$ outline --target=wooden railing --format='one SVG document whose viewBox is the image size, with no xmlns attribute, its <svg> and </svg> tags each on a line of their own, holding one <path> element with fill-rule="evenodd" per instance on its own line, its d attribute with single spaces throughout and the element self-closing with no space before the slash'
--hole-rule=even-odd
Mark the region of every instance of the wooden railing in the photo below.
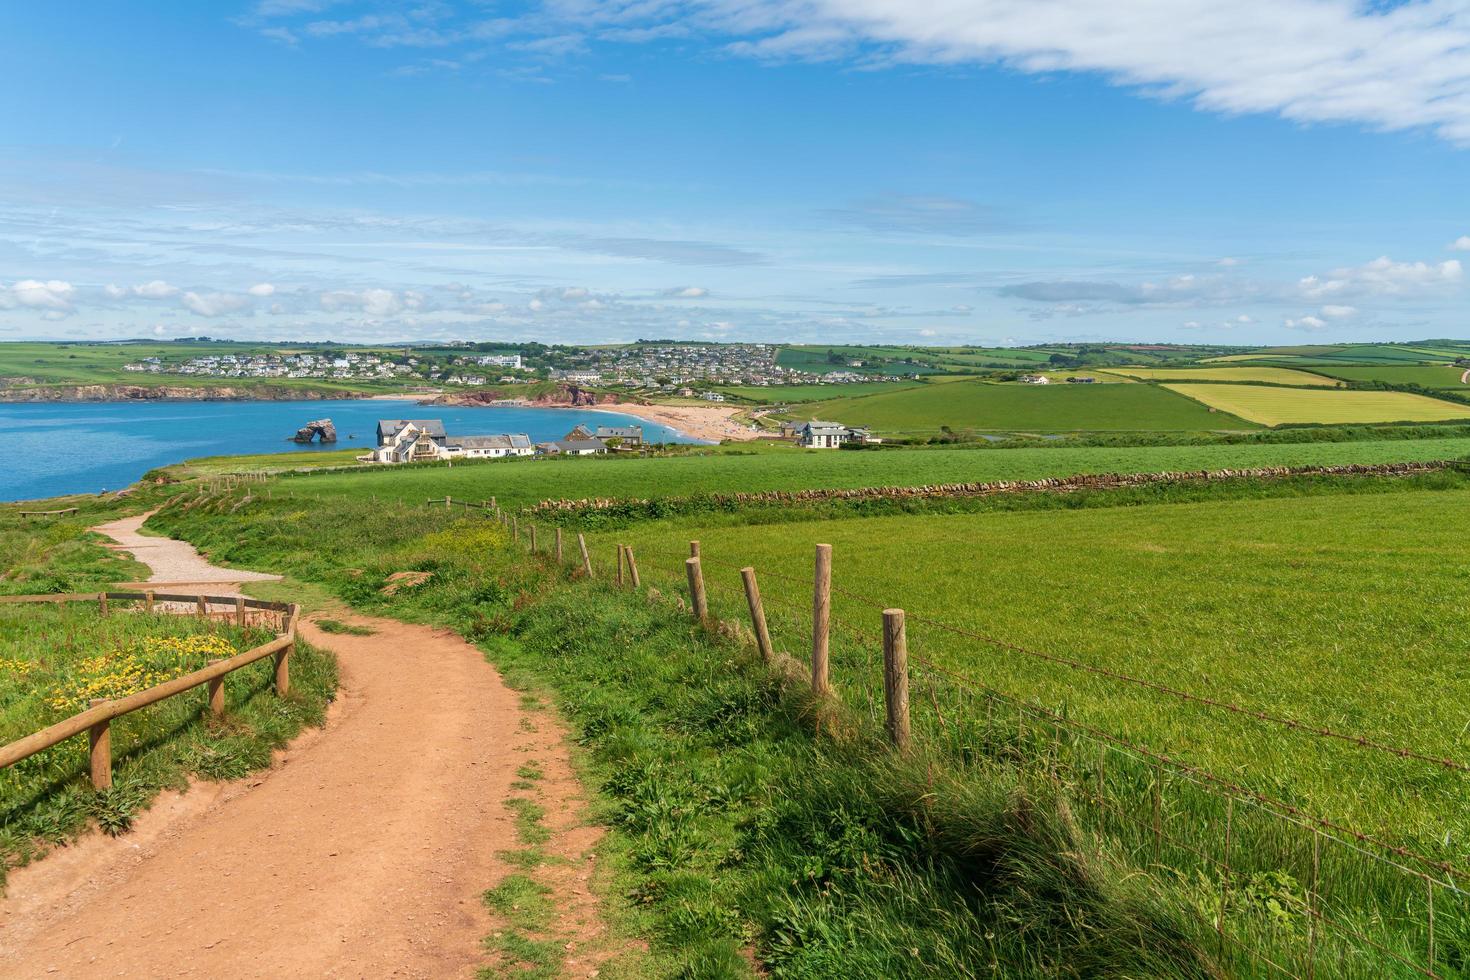
<svg viewBox="0 0 1470 980">
<path fill-rule="evenodd" d="M 236 597 L 166 594 L 149 591 L 18 596 L 0 596 L 0 604 L 96 601 L 101 615 L 107 616 L 111 601 L 143 601 L 145 612 L 154 612 L 157 603 L 187 603 L 205 617 L 211 604 L 224 604 L 231 608 L 236 625 L 245 625 L 248 609 L 266 610 L 284 615 L 283 627 L 271 641 L 150 688 L 116 700 L 98 699 L 86 710 L 0 748 L 0 768 L 5 768 L 80 734 L 89 733 L 90 776 L 94 789 L 105 790 L 112 784 L 110 721 L 202 685 L 208 685 L 208 707 L 215 716 L 224 713 L 223 683 L 226 675 L 273 655 L 275 659 L 273 687 L 278 698 L 289 694 L 289 663 L 296 644 L 299 605 Z"/>
</svg>

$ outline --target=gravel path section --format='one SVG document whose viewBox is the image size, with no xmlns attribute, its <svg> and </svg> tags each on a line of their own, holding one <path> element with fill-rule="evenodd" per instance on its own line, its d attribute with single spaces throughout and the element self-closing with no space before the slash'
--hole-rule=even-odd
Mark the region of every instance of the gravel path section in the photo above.
<svg viewBox="0 0 1470 980">
<path fill-rule="evenodd" d="M 0 912 L 0 977 L 471 977 L 489 961 L 480 941 L 496 927 L 479 896 L 513 870 L 499 855 L 523 847 L 507 806 L 518 767 L 533 762 L 547 773 L 537 792 L 549 818 L 558 935 L 567 945 L 566 975 L 594 977 L 604 956 L 604 926 L 588 884 L 599 831 L 586 824 L 581 788 L 569 764 L 564 734 L 548 712 L 528 712 L 479 651 L 451 632 L 379 618 L 337 616 L 376 631 L 366 636 L 326 634 L 304 620 L 303 637 L 339 656 L 342 687 L 324 728 L 304 734 L 266 772 L 229 784 L 201 783 L 182 795 L 167 794 L 122 838 L 94 835 L 12 875 Z M 145 537 L 137 553 L 159 580 L 178 581 L 202 562 L 187 543 Z M 140 522 L 133 519 L 98 528 L 126 543 Z M 205 565 L 211 581 L 238 581 L 241 573 Z"/>
<path fill-rule="evenodd" d="M 144 514 L 97 526 L 93 529 L 112 538 L 115 550 L 126 551 L 150 567 L 152 574 L 145 584 L 153 585 L 162 584 L 180 585 L 193 584 L 237 584 L 249 581 L 278 581 L 282 576 L 242 570 L 222 568 L 211 564 L 191 545 L 186 542 L 140 534 L 140 528 L 150 515 Z"/>
</svg>

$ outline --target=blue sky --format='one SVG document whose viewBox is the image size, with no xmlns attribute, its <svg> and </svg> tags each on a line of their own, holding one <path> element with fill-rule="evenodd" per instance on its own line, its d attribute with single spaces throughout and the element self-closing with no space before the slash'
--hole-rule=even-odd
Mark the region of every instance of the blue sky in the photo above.
<svg viewBox="0 0 1470 980">
<path fill-rule="evenodd" d="M 1360 4 L 1321 0 L 642 0 L 388 4 L 349 0 L 104 4 L 61 1 L 0 8 L 7 124 L 0 140 L 0 338 L 166 336 L 373 340 L 468 338 L 600 343 L 646 337 L 817 342 L 1020 343 L 1104 340 L 1260 343 L 1467 336 L 1470 247 L 1470 5 L 1463 0 Z"/>
</svg>

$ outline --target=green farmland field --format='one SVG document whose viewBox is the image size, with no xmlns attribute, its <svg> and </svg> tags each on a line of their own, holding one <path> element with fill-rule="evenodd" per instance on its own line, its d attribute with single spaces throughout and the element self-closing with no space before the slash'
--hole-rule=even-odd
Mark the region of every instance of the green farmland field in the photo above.
<svg viewBox="0 0 1470 980">
<path fill-rule="evenodd" d="M 1254 424 L 1224 413 L 1215 413 L 1193 401 L 1151 385 L 1071 385 L 1023 386 L 959 382 L 855 398 L 841 398 L 802 407 L 802 416 L 867 426 L 879 432 L 935 432 L 942 426 L 959 429 L 1033 432 L 1149 430 L 1193 431 L 1252 428 Z"/>
<path fill-rule="evenodd" d="M 1336 391 L 1237 385 L 1199 384 L 1166 384 L 1165 387 L 1217 409 L 1263 425 L 1302 424 L 1343 424 L 1448 420 L 1470 418 L 1470 406 L 1403 392 L 1389 391 Z"/>
<path fill-rule="evenodd" d="M 1320 375 L 1290 369 L 1270 367 L 1169 368 L 1124 367 L 1106 369 L 1110 373 L 1146 380 L 1242 382 L 1260 382 L 1279 385 L 1320 386 L 1332 387 L 1335 382 Z"/>
<path fill-rule="evenodd" d="M 1470 392 L 1470 387 L 1460 381 L 1466 369 L 1449 365 L 1383 365 L 1379 366 L 1360 366 L 1324 367 L 1320 369 L 1322 373 L 1349 381 L 1382 382 L 1394 384 L 1412 384 L 1431 389 L 1437 388 L 1454 389 Z"/>
<path fill-rule="evenodd" d="M 320 502 L 345 497 L 415 502 L 448 494 L 457 499 L 480 501 L 495 495 L 503 507 L 528 505 L 546 499 L 613 497 L 651 498 L 721 492 L 855 487 L 1037 478 L 1083 473 L 1170 471 L 1285 465 L 1323 465 L 1453 458 L 1470 453 L 1470 437 L 1376 442 L 1140 447 L 933 448 L 855 452 L 774 447 L 758 454 L 717 453 L 660 458 L 590 458 L 485 463 L 452 467 L 378 468 L 288 477 L 273 490 Z"/>
<path fill-rule="evenodd" d="M 918 387 L 922 383 L 909 381 L 845 383 L 844 384 L 745 386 L 723 386 L 715 389 L 729 395 L 763 404 L 780 403 L 797 403 L 819 401 L 833 398 L 880 393 Z"/>
<path fill-rule="evenodd" d="M 850 700 L 861 700 L 878 676 L 874 642 L 885 606 L 908 610 L 910 653 L 1029 699 L 1356 825 L 1420 843 L 1449 840 L 1456 860 L 1470 861 L 1470 787 L 1461 774 L 1310 737 L 1043 661 L 925 625 L 927 618 L 1043 653 L 1060 655 L 1234 703 L 1470 762 L 1470 661 L 1463 657 L 1462 624 L 1470 612 L 1470 585 L 1459 540 L 1444 530 L 1470 521 L 1470 487 L 1457 480 L 1443 491 L 1378 486 L 1380 492 L 1075 510 L 859 518 L 748 526 L 713 526 L 696 518 L 646 524 L 593 536 L 600 557 L 617 541 L 633 545 L 646 581 L 680 590 L 687 539 L 698 538 L 720 615 L 743 618 L 738 567 L 756 567 L 780 646 L 800 656 L 809 627 L 812 548 L 817 541 L 833 545 L 836 583 L 834 661 Z"/>
</svg>

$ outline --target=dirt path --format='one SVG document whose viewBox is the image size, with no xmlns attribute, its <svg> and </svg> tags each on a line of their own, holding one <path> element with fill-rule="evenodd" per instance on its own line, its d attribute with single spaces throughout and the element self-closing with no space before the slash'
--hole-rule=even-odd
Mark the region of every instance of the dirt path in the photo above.
<svg viewBox="0 0 1470 980">
<path fill-rule="evenodd" d="M 302 735 L 268 771 L 232 784 L 199 784 L 184 795 L 168 794 L 117 840 L 95 835 L 11 876 L 7 897 L 0 905 L 0 975 L 8 977 L 468 977 L 489 960 L 480 942 L 495 926 L 478 897 L 511 870 L 497 855 L 521 847 L 506 801 L 519 767 L 534 760 L 547 774 L 538 791 L 551 818 L 549 852 L 569 860 L 555 885 L 573 975 L 596 975 L 596 942 L 602 929 L 587 885 L 597 833 L 581 821 L 582 803 L 560 733 L 546 712 L 527 712 L 480 653 L 454 634 L 389 620 L 341 616 L 377 631 L 371 636 L 326 635 L 306 621 L 302 635 L 339 655 L 343 688 L 324 729 Z M 137 554 L 166 582 L 197 561 L 217 581 L 239 581 L 240 572 L 210 568 L 187 544 L 146 537 Z M 119 539 L 136 532 L 137 523 L 118 522 Z"/>
</svg>

